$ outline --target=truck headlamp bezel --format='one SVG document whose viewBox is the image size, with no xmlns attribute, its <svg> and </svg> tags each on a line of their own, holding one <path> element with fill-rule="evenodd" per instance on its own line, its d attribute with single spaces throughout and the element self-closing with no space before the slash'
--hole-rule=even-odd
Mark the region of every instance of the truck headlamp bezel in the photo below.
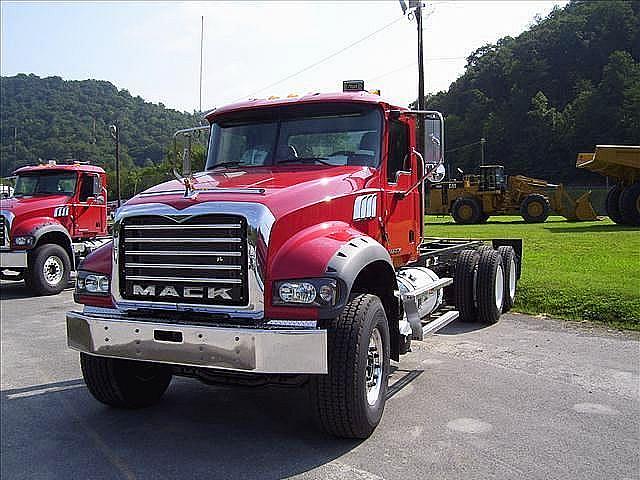
<svg viewBox="0 0 640 480">
<path fill-rule="evenodd" d="M 83 295 L 106 296 L 110 294 L 110 276 L 93 272 L 79 270 L 77 274 L 75 293 L 77 295 Z"/>
<path fill-rule="evenodd" d="M 13 246 L 17 248 L 29 248 L 33 246 L 35 242 L 35 237 L 31 235 L 24 235 L 20 236 L 17 236 L 12 239 Z"/>
<path fill-rule="evenodd" d="M 273 295 L 273 305 L 281 306 L 312 307 L 331 308 L 335 307 L 340 296 L 339 287 L 337 280 L 330 278 L 319 278 L 317 279 L 294 279 L 274 282 Z"/>
</svg>

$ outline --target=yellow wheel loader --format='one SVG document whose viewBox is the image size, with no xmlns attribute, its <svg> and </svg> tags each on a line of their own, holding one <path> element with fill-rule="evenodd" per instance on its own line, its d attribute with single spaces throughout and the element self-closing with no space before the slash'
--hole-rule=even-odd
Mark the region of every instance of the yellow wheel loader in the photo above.
<svg viewBox="0 0 640 480">
<path fill-rule="evenodd" d="M 640 226 L 640 146 L 597 145 L 595 153 L 579 153 L 577 160 L 576 167 L 587 169 L 615 179 L 616 183 L 609 191 L 605 203 L 607 214 L 614 223 L 626 225 Z"/>
<path fill-rule="evenodd" d="M 504 167 L 500 165 L 481 166 L 478 175 L 464 175 L 462 180 L 447 181 L 430 186 L 426 214 L 443 215 L 451 214 L 457 223 L 466 224 L 484 223 L 491 215 L 520 215 L 528 223 L 537 223 L 544 222 L 552 211 L 572 221 L 590 221 L 598 219 L 590 200 L 590 191 L 575 199 L 569 195 L 562 184 L 552 184 L 545 181 L 520 175 L 508 176 L 504 175 Z"/>
</svg>

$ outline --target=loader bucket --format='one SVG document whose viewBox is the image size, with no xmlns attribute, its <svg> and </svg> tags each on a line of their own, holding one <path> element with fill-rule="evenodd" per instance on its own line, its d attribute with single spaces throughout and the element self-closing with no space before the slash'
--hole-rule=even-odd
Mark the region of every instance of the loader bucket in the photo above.
<svg viewBox="0 0 640 480">
<path fill-rule="evenodd" d="M 552 199 L 551 207 L 559 214 L 571 221 L 593 221 L 598 219 L 590 200 L 591 191 L 586 192 L 576 199 L 569 195 L 564 187 L 560 185 Z"/>
<path fill-rule="evenodd" d="M 575 204 L 575 212 L 576 220 L 581 221 L 593 221 L 598 219 L 590 199 L 591 191 L 586 192 L 576 199 Z"/>
</svg>

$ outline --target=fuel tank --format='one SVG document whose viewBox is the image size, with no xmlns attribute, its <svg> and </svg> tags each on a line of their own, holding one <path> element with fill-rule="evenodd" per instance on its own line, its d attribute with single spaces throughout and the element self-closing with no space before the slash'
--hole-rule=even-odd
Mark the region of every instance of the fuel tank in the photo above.
<svg viewBox="0 0 640 480">
<path fill-rule="evenodd" d="M 418 293 L 416 296 L 416 303 L 418 310 L 419 317 L 424 318 L 433 312 L 441 306 L 443 301 L 443 289 L 438 289 L 430 293 L 429 291 L 424 289 L 427 285 L 431 284 L 439 279 L 438 275 L 430 269 L 423 267 L 411 267 L 399 270 L 397 274 L 397 278 L 400 294 L 404 294 L 424 290 L 424 293 Z"/>
</svg>

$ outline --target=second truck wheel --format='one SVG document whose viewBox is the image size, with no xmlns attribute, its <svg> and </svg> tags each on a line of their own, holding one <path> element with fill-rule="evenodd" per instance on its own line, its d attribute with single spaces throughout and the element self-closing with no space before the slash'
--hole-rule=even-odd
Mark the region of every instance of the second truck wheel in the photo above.
<svg viewBox="0 0 640 480">
<path fill-rule="evenodd" d="M 36 248 L 31 256 L 29 268 L 25 278 L 26 285 L 35 293 L 39 295 L 52 295 L 60 293 L 63 289 L 67 287 L 69 281 L 71 266 L 69 257 L 64 248 L 56 244 L 45 244 Z"/>
</svg>

